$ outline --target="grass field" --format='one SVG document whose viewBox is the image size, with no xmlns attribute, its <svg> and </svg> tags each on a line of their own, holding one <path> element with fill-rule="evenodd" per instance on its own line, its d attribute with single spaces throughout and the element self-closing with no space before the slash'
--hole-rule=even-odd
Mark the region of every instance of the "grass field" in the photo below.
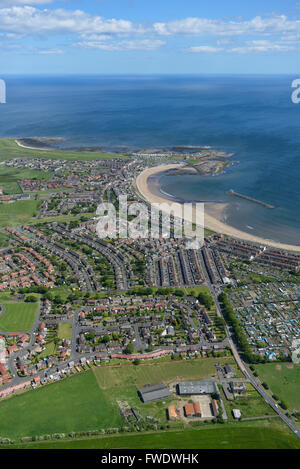
<svg viewBox="0 0 300 469">
<path fill-rule="evenodd" d="M 112 404 L 99 387 L 92 370 L 82 374 L 75 375 L 65 380 L 8 399 L 0 403 L 0 435 L 15 438 L 27 436 L 50 434 L 58 432 L 86 431 L 101 428 L 119 426 L 122 421 L 117 404 Z"/>
<path fill-rule="evenodd" d="M 70 323 L 59 323 L 58 332 L 58 338 L 61 339 L 66 339 L 71 340 L 72 336 L 72 324 Z"/>
<path fill-rule="evenodd" d="M 120 427 L 123 423 L 116 400 L 126 401 L 145 417 L 149 415 L 160 419 L 161 423 L 166 424 L 166 407 L 174 397 L 161 401 L 143 404 L 137 396 L 137 384 L 142 385 L 152 382 L 172 381 L 180 372 L 180 379 L 189 378 L 200 378 L 205 377 L 210 365 L 190 367 L 182 376 L 181 361 L 157 366 L 140 365 L 138 366 L 128 365 L 116 368 L 105 367 L 93 369 L 53 384 L 0 401 L 0 437 L 6 437 L 16 440 L 25 436 L 51 435 L 57 433 L 83 432 L 108 428 Z M 293 434 L 277 419 L 247 422 L 232 422 L 223 425 L 201 424 L 193 428 L 181 422 L 169 422 L 171 428 L 165 432 L 158 431 L 139 434 L 126 434 L 68 441 L 53 441 L 26 444 L 21 447 L 61 448 L 208 448 L 300 448 L 300 444 Z M 155 379 L 159 369 L 165 374 L 166 379 Z M 178 371 L 172 366 L 168 371 L 166 366 L 177 365 Z M 111 383 L 103 381 L 104 375 L 106 380 L 113 379 Z M 183 362 L 182 365 L 188 366 L 190 362 Z"/>
<path fill-rule="evenodd" d="M 17 332 L 26 331 L 31 329 L 34 323 L 36 316 L 38 307 L 38 303 L 31 303 L 19 302 L 17 303 L 2 303 L 5 309 L 4 313 L 0 315 L 0 330 L 7 332 Z"/>
<path fill-rule="evenodd" d="M 19 179 L 31 179 L 35 178 L 41 180 L 48 180 L 52 173 L 48 172 L 33 170 L 23 170 L 19 169 L 0 166 L 0 186 L 5 194 L 14 194 L 23 192 L 18 182 Z"/>
<path fill-rule="evenodd" d="M 224 358 L 211 358 L 186 361 L 173 361 L 171 360 L 166 363 L 158 362 L 150 365 L 146 364 L 135 366 L 103 367 L 95 368 L 94 372 L 101 388 L 106 389 L 116 386 L 134 385 L 138 387 L 148 384 L 172 383 L 177 380 L 200 380 L 212 376 L 217 376 L 215 363 L 232 363 L 232 357 Z"/>
<path fill-rule="evenodd" d="M 157 365 L 128 365 L 120 367 L 107 367 L 95 368 L 84 373 L 76 375 L 67 379 L 8 399 L 0 403 L 0 436 L 6 436 L 12 438 L 53 433 L 57 432 L 86 431 L 92 429 L 119 426 L 121 422 L 117 400 L 127 400 L 129 404 L 140 411 L 145 416 L 150 415 L 158 418 L 166 424 L 166 406 L 169 400 L 145 404 L 141 403 L 137 393 L 137 388 L 142 385 L 175 381 L 177 376 L 181 379 L 188 378 L 201 378 L 215 373 L 214 361 L 210 359 L 200 361 L 161 363 Z"/>
<path fill-rule="evenodd" d="M 0 138 L 0 161 L 1 161 L 18 157 L 27 157 L 59 159 L 72 160 L 86 160 L 109 159 L 115 158 L 117 156 L 115 154 L 99 152 L 78 151 L 58 150 L 49 151 L 47 150 L 39 150 L 23 148 L 17 145 L 13 139 Z M 118 157 L 123 157 L 122 155 L 118 155 Z"/>
<path fill-rule="evenodd" d="M 37 209 L 38 200 L 32 200 L 28 201 L 19 201 L 11 203 L 0 203 L 0 227 L 8 226 L 12 226 L 20 224 L 26 224 L 34 215 Z"/>
<path fill-rule="evenodd" d="M 250 422 L 221 425 L 206 425 L 201 428 L 195 429 L 187 429 L 183 431 L 174 431 L 133 434 L 125 434 L 76 440 L 60 441 L 36 442 L 24 445 L 12 446 L 8 447 L 13 448 L 66 449 L 122 449 L 126 448 L 133 449 L 221 449 L 300 449 L 300 442 L 283 424 L 264 421 L 258 422 Z"/>
<path fill-rule="evenodd" d="M 287 404 L 290 410 L 295 410 L 300 412 L 300 366 L 292 363 L 269 363 L 271 364 L 255 365 L 255 368 L 261 380 L 267 383 L 271 392 L 277 396 Z"/>
<path fill-rule="evenodd" d="M 0 233 L 0 247 L 8 247 L 8 246 L 10 242 L 8 236 L 8 232 L 7 234 L 5 233 Z"/>
<path fill-rule="evenodd" d="M 210 293 L 210 291 L 208 287 L 206 286 L 195 286 L 197 287 L 189 288 L 185 287 L 184 289 L 186 292 L 186 294 L 191 295 L 197 296 L 201 293 L 211 294 Z"/>
<path fill-rule="evenodd" d="M 53 340 L 52 342 L 48 342 L 44 347 L 46 349 L 42 351 L 38 356 L 39 360 L 40 359 L 47 357 L 56 353 L 56 345 Z"/>
</svg>

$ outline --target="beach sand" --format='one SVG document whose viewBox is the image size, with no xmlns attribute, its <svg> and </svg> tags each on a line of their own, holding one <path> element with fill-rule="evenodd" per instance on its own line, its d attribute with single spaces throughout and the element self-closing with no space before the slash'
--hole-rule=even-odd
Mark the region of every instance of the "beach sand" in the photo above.
<svg viewBox="0 0 300 469">
<path fill-rule="evenodd" d="M 204 224 L 206 229 L 211 230 L 217 233 L 225 234 L 233 237 L 281 249 L 300 252 L 300 245 L 291 245 L 264 239 L 239 230 L 226 224 L 220 220 L 223 219 L 227 204 L 209 203 L 205 203 Z M 159 173 L 175 168 L 180 168 L 184 166 L 184 164 L 168 164 L 149 168 L 143 171 L 136 179 L 136 187 L 141 197 L 148 203 L 172 203 L 172 201 L 160 195 L 155 194 L 152 192 L 148 183 L 148 178 Z M 174 215 L 181 217 L 182 215 L 180 206 L 179 211 Z M 186 217 L 187 221 L 191 221 L 191 220 Z"/>
</svg>

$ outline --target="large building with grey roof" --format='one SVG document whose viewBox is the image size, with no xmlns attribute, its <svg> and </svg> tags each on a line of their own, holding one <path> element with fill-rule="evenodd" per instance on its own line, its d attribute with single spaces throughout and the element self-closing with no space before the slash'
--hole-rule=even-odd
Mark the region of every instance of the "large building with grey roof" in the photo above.
<svg viewBox="0 0 300 469">
<path fill-rule="evenodd" d="M 170 397 L 170 393 L 168 389 L 164 384 L 160 384 L 139 389 L 138 393 L 141 399 L 144 403 L 166 398 Z"/>
<path fill-rule="evenodd" d="M 190 395 L 211 394 L 215 393 L 219 394 L 219 391 L 217 386 L 215 382 L 211 381 L 185 381 L 187 382 L 182 382 L 177 384 L 177 390 L 179 395 Z"/>
</svg>

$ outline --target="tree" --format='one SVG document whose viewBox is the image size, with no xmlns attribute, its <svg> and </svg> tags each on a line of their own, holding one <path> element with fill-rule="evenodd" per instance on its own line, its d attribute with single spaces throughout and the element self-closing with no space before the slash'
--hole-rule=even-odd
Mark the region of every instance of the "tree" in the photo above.
<svg viewBox="0 0 300 469">
<path fill-rule="evenodd" d="M 125 353 L 129 355 L 133 354 L 134 350 L 134 347 L 132 342 L 129 342 L 127 346 L 126 345 Z"/>
<path fill-rule="evenodd" d="M 33 295 L 29 295 L 25 298 L 25 302 L 27 302 L 34 303 L 38 301 L 37 297 Z"/>
<path fill-rule="evenodd" d="M 105 344 L 109 342 L 110 340 L 110 339 L 109 335 L 104 335 L 102 339 L 102 342 Z"/>
<path fill-rule="evenodd" d="M 137 358 L 135 360 L 134 358 L 133 364 L 135 365 L 139 365 L 141 362 L 141 360 Z"/>
<path fill-rule="evenodd" d="M 213 299 L 210 294 L 202 292 L 200 292 L 197 298 L 198 298 L 199 302 L 203 305 L 208 309 L 211 309 L 214 303 Z"/>
</svg>

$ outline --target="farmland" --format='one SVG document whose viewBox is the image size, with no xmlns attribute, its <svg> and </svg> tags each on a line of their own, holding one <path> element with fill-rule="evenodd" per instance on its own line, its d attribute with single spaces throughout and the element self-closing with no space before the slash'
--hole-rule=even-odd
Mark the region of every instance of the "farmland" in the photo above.
<svg viewBox="0 0 300 469">
<path fill-rule="evenodd" d="M 259 421 L 261 422 L 248 422 L 236 424 L 228 424 L 224 426 L 206 425 L 202 427 L 195 429 L 145 433 L 137 434 L 125 434 L 76 440 L 71 440 L 40 442 L 36 442 L 24 445 L 9 446 L 12 448 L 65 449 L 117 449 L 132 448 L 141 449 L 145 448 L 154 449 L 179 449 L 183 448 L 188 449 L 300 449 L 299 442 L 296 437 L 279 422 Z"/>
<path fill-rule="evenodd" d="M 49 434 L 59 432 L 86 431 L 101 428 L 117 426 L 121 425 L 121 417 L 116 403 L 113 405 L 99 387 L 93 373 L 90 371 L 83 374 L 75 375 L 66 380 L 13 397 L 0 403 L 0 436 L 7 436 L 11 438 Z"/>
<path fill-rule="evenodd" d="M 143 405 L 137 395 L 137 388 L 142 385 L 176 381 L 177 377 L 182 380 L 196 378 L 200 379 L 211 374 L 215 374 L 214 359 L 207 359 L 188 362 L 173 362 L 134 366 L 128 365 L 113 367 L 100 367 L 71 377 L 65 380 L 11 398 L 0 403 L 0 422 L 6 422 L 4 426 L 0 428 L 0 436 L 6 436 L 12 438 L 61 432 L 80 431 L 86 431 L 92 429 L 120 426 L 122 422 L 116 400 L 127 400 L 129 404 L 139 410 L 144 417 L 150 415 L 166 423 L 166 415 L 165 408 L 167 403 L 156 402 Z M 16 425 L 16 419 L 19 413 L 23 414 L 18 419 L 18 425 Z M 44 409 L 41 414 L 40 409 Z"/>
<path fill-rule="evenodd" d="M 37 314 L 38 304 L 36 303 L 28 303 L 22 302 L 14 303 L 11 302 L 7 303 L 2 303 L 4 308 L 4 312 L 0 316 L 0 330 L 7 332 L 17 332 L 30 330 L 33 326 Z"/>
</svg>

